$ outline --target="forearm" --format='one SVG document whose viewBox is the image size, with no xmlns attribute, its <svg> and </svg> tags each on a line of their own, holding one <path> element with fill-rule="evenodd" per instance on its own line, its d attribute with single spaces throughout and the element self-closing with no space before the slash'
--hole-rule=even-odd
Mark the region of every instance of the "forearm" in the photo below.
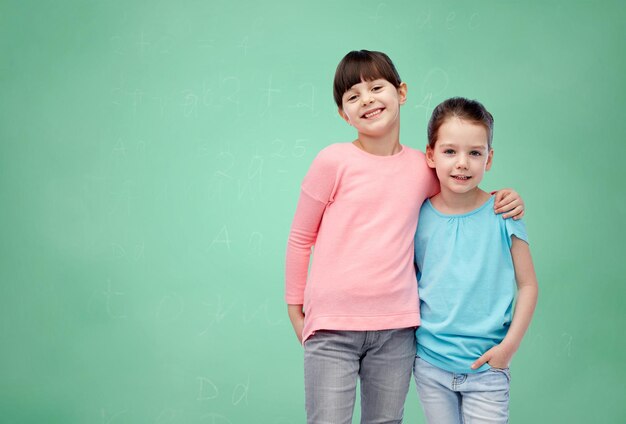
<svg viewBox="0 0 626 424">
<path fill-rule="evenodd" d="M 288 304 L 288 314 L 294 330 L 299 341 L 302 343 L 302 332 L 304 325 L 304 320 L 303 305 L 299 304 Z"/>
<path fill-rule="evenodd" d="M 518 289 L 518 295 L 513 318 L 507 334 L 502 342 L 503 345 L 507 346 L 514 351 L 518 349 L 525 334 L 531 322 L 537 301 L 538 295 L 538 289 L 536 285 L 529 284 Z"/>
<path fill-rule="evenodd" d="M 528 244 L 515 236 L 512 236 L 511 253 L 513 261 L 518 292 L 513 319 L 506 337 L 503 342 L 517 350 L 526 331 L 529 325 L 536 306 L 538 294 L 538 285 L 533 263 Z"/>
</svg>

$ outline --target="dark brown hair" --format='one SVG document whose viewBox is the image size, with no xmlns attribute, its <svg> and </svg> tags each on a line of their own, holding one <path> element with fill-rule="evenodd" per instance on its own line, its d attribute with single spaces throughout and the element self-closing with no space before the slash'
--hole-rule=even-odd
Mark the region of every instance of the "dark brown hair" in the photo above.
<svg viewBox="0 0 626 424">
<path fill-rule="evenodd" d="M 334 99 L 340 109 L 342 106 L 342 97 L 351 87 L 363 81 L 371 81 L 377 79 L 385 79 L 397 88 L 399 87 L 402 82 L 398 73 L 394 65 L 388 56 L 384 53 L 375 51 L 360 50 L 349 52 L 339 63 L 336 70 L 333 87 Z"/>
<path fill-rule="evenodd" d="M 480 102 L 460 97 L 456 97 L 448 99 L 436 106 L 432 113 L 428 126 L 428 145 L 433 149 L 438 137 L 438 131 L 440 127 L 447 119 L 455 117 L 470 122 L 481 125 L 487 130 L 488 138 L 488 148 L 491 149 L 493 133 L 493 125 L 494 121 L 493 117 Z"/>
</svg>

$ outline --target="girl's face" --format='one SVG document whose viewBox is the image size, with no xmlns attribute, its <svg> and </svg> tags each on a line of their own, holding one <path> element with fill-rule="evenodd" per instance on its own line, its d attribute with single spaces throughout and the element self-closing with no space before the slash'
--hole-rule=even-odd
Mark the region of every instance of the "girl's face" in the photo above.
<svg viewBox="0 0 626 424">
<path fill-rule="evenodd" d="M 426 154 L 428 166 L 435 169 L 440 182 L 442 192 L 446 190 L 458 194 L 469 192 L 477 188 L 487 170 L 492 166 L 493 150 L 488 147 L 488 136 L 487 129 L 482 125 L 456 118 L 449 118 L 439 127 L 437 141 L 433 149 L 428 145 Z"/>
<path fill-rule="evenodd" d="M 346 122 L 355 127 L 360 134 L 373 137 L 383 136 L 399 125 L 399 116 L 400 106 L 406 102 L 406 84 L 403 83 L 397 88 L 385 79 L 377 79 L 370 81 L 363 81 L 351 87 L 342 97 L 342 107 L 338 112 Z"/>
</svg>

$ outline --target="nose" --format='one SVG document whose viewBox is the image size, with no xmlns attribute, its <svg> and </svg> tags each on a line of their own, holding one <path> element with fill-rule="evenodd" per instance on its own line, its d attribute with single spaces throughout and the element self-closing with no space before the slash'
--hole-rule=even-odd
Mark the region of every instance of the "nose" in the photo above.
<svg viewBox="0 0 626 424">
<path fill-rule="evenodd" d="M 467 167 L 467 159 L 465 155 L 461 154 L 460 153 L 457 157 L 457 161 L 456 166 L 458 168 L 462 168 L 466 169 Z"/>
<path fill-rule="evenodd" d="M 374 100 L 374 98 L 371 93 L 369 93 L 367 94 L 362 96 L 362 101 L 364 105 L 366 105 L 372 103 Z"/>
</svg>

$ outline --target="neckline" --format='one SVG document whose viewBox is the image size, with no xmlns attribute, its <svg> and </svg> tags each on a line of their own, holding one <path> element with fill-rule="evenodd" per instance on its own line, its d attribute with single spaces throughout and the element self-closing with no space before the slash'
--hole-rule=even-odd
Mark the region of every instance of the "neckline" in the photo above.
<svg viewBox="0 0 626 424">
<path fill-rule="evenodd" d="M 485 208 L 489 205 L 493 205 L 495 199 L 495 195 L 490 195 L 488 199 L 481 205 L 476 208 L 465 213 L 459 214 L 447 214 L 440 211 L 433 205 L 430 199 L 431 198 L 427 199 L 426 204 L 438 215 L 442 217 L 449 218 L 460 218 L 465 217 L 476 214 Z"/>
<path fill-rule="evenodd" d="M 356 150 L 361 154 L 368 157 L 383 160 L 399 157 L 399 156 L 403 155 L 406 150 L 405 146 L 401 144 L 400 145 L 401 150 L 394 154 L 390 155 L 376 155 L 368 152 L 362 149 L 356 145 L 352 142 L 348 143 L 352 146 L 352 148 Z"/>
</svg>

